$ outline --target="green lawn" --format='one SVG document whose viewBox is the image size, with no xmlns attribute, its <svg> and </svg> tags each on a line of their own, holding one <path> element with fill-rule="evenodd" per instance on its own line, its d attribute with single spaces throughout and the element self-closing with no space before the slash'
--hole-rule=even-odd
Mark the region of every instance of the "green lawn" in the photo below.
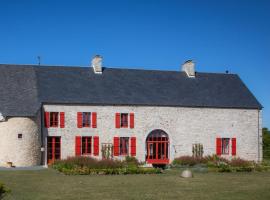
<svg viewBox="0 0 270 200">
<path fill-rule="evenodd" d="M 190 179 L 179 178 L 179 170 L 168 170 L 165 174 L 155 175 L 121 175 L 107 176 L 103 175 L 77 176 L 67 176 L 59 173 L 51 169 L 38 171 L 0 171 L 0 182 L 4 182 L 13 192 L 4 199 L 28 200 L 35 199 L 42 199 L 46 200 L 57 199 L 73 200 L 78 199 L 95 199 L 99 200 L 110 199 L 141 199 L 179 199 L 188 200 L 192 199 L 200 200 L 211 199 L 215 200 L 224 199 L 243 199 L 270 200 L 270 173 L 263 172 L 259 173 L 196 173 L 194 178 Z"/>
</svg>

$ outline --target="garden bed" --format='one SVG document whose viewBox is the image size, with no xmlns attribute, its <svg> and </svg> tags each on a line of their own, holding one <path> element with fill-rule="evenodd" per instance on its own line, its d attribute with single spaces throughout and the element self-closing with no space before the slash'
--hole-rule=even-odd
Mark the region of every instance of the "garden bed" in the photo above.
<svg viewBox="0 0 270 200">
<path fill-rule="evenodd" d="M 202 172 L 209 172 L 207 171 L 216 172 L 251 172 L 256 171 L 260 172 L 265 171 L 270 171 L 270 163 L 268 162 L 257 163 L 249 161 L 239 158 L 233 158 L 232 160 L 228 160 L 224 158 L 215 155 L 211 156 L 201 157 L 186 156 L 182 156 L 178 158 L 175 159 L 172 164 L 171 167 L 176 168 L 189 168 L 193 170 L 193 171 Z"/>
<path fill-rule="evenodd" d="M 157 168 L 146 168 L 140 167 L 140 163 L 134 158 L 132 157 L 128 157 L 123 161 L 108 159 L 99 160 L 88 157 L 82 157 L 72 157 L 62 160 L 55 161 L 55 163 L 50 166 L 54 169 L 58 170 L 58 171 L 67 175 L 91 175 L 95 174 L 100 175 L 107 175 L 128 174 L 155 174 L 162 173 L 162 170 Z"/>
</svg>

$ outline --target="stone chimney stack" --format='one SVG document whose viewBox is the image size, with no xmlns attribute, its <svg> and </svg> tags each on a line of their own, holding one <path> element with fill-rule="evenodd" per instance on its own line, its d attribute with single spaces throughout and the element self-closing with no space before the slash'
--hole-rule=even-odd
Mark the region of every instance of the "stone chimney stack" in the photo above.
<svg viewBox="0 0 270 200">
<path fill-rule="evenodd" d="M 195 64 L 192 60 L 188 60 L 183 64 L 182 65 L 182 71 L 186 72 L 187 76 L 191 78 L 195 78 Z"/>
<path fill-rule="evenodd" d="M 99 55 L 95 55 L 92 60 L 91 63 L 93 69 L 96 74 L 102 74 L 102 57 Z"/>
</svg>

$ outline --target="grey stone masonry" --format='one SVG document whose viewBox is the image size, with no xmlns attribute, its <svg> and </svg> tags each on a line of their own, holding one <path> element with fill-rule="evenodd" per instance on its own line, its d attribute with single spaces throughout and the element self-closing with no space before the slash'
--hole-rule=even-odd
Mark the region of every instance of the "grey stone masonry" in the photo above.
<svg viewBox="0 0 270 200">
<path fill-rule="evenodd" d="M 137 152 L 136 157 L 141 161 L 145 161 L 146 149 L 145 141 L 148 134 L 155 129 L 160 129 L 164 131 L 168 134 L 170 143 L 169 148 L 169 154 L 170 162 L 176 157 L 184 155 L 192 155 L 192 145 L 196 143 L 203 143 L 204 155 L 211 155 L 216 153 L 216 138 L 236 138 L 237 151 L 236 156 L 244 159 L 258 161 L 262 160 L 261 111 L 254 109 L 233 109 L 211 108 L 166 107 L 138 106 L 101 106 L 79 105 L 44 105 L 43 110 L 49 112 L 65 112 L 65 128 L 45 128 L 43 124 L 43 130 L 45 145 L 47 136 L 61 136 L 61 158 L 65 158 L 75 155 L 75 136 L 99 136 L 99 143 L 113 143 L 113 136 L 126 137 L 137 137 Z M 77 128 L 77 112 L 97 112 L 97 128 Z M 135 126 L 133 129 L 129 128 L 115 128 L 115 113 L 134 113 L 135 117 Z M 231 147 L 230 154 L 224 157 L 231 158 Z M 101 152 L 100 152 L 97 158 L 101 158 Z"/>
</svg>

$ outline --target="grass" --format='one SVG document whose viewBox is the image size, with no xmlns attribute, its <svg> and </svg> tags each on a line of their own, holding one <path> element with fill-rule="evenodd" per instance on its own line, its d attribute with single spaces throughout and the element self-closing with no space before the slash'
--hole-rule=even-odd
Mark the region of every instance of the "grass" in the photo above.
<svg viewBox="0 0 270 200">
<path fill-rule="evenodd" d="M 4 198 L 6 200 L 14 199 L 19 200 L 29 200 L 33 199 L 42 200 L 50 200 L 63 199 L 67 200 L 82 199 L 108 199 L 112 200 L 131 199 L 156 199 L 183 199 L 187 200 L 196 199 L 211 199 L 215 200 L 232 199 L 238 200 L 242 199 L 249 200 L 255 199 L 266 200 L 270 200 L 270 172 L 236 173 L 196 173 L 193 179 L 184 179 L 179 177 L 180 171 L 175 169 L 166 171 L 164 174 L 146 175 L 101 175 L 69 176 L 61 174 L 52 169 L 38 171 L 0 171 L 0 181 L 4 183 L 11 190 L 11 194 Z"/>
</svg>

